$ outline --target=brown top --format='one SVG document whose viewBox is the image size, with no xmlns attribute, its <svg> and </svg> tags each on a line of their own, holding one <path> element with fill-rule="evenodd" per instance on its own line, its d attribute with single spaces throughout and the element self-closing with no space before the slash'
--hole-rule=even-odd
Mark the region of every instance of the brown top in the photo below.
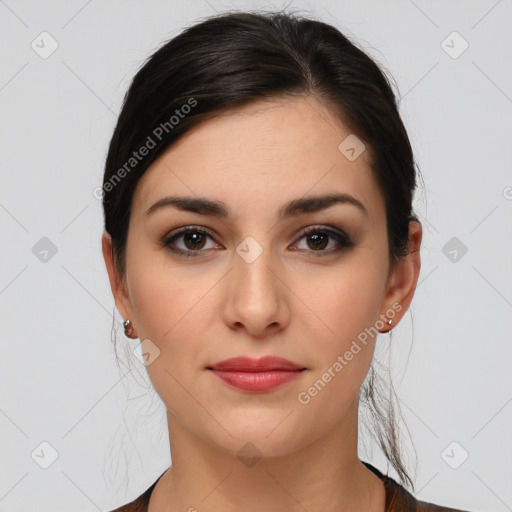
<svg viewBox="0 0 512 512">
<path fill-rule="evenodd" d="M 380 471 L 370 464 L 363 461 L 366 467 L 375 473 L 384 482 L 386 497 L 385 512 L 469 512 L 442 506 L 428 502 L 419 501 L 403 487 L 389 476 L 383 475 Z M 111 512 L 147 512 L 151 493 L 159 479 L 165 472 L 146 490 L 146 491 L 133 501 L 117 509 Z"/>
</svg>

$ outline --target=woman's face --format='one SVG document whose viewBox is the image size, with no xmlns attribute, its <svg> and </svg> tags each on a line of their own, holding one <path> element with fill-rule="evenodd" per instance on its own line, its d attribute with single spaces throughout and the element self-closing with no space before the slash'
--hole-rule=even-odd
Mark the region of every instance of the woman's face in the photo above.
<svg viewBox="0 0 512 512">
<path fill-rule="evenodd" d="M 388 331 L 383 315 L 393 319 L 393 328 L 409 306 L 420 265 L 390 268 L 384 200 L 370 169 L 369 151 L 323 106 L 311 97 L 259 102 L 197 125 L 150 166 L 139 182 L 134 195 L 127 241 L 125 287 L 117 288 L 109 269 L 117 306 L 124 318 L 130 318 L 148 356 L 147 370 L 154 387 L 168 409 L 169 429 L 173 424 L 233 454 L 250 441 L 264 455 L 282 455 L 303 447 L 343 424 L 356 409 L 359 391 L 373 357 L 376 330 Z M 296 363 L 303 371 L 252 375 L 214 372 L 211 367 L 226 359 L 241 356 L 257 359 L 271 354 Z M 148 209 L 169 196 L 212 202 L 200 211 L 187 211 L 185 202 Z M 339 195 L 351 200 L 302 202 L 328 195 Z M 266 390 L 257 385 L 268 381 L 282 383 Z M 293 377 L 287 381 L 279 381 L 279 374 Z M 184 228 L 191 228 L 188 234 L 177 234 Z M 304 229 L 315 228 L 305 236 Z M 245 381 L 249 389 L 239 388 Z M 214 213 L 226 210 L 226 216 Z"/>
</svg>

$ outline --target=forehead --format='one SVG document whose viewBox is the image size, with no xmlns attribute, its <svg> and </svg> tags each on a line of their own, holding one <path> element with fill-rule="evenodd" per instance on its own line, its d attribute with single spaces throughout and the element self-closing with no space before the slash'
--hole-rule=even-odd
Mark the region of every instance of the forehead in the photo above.
<svg viewBox="0 0 512 512">
<path fill-rule="evenodd" d="M 312 97 L 293 97 L 255 102 L 238 109 L 225 112 L 192 128 L 180 140 L 165 151 L 148 169 L 137 185 L 134 196 L 134 214 L 141 215 L 154 203 L 166 194 L 208 197 L 230 204 L 233 211 L 263 208 L 277 210 L 282 203 L 301 196 L 340 192 L 355 196 L 369 208 L 384 206 L 370 166 L 370 151 L 366 149 L 355 159 L 349 159 L 339 146 L 346 140 L 352 141 L 353 134 L 332 111 Z"/>
</svg>

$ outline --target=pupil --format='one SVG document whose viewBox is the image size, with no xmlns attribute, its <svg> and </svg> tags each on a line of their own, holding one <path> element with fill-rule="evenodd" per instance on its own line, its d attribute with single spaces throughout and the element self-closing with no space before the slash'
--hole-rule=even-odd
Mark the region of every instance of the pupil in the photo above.
<svg viewBox="0 0 512 512">
<path fill-rule="evenodd" d="M 324 238 L 323 242 L 324 240 L 325 242 L 325 238 L 323 235 L 313 234 L 314 235 L 310 235 L 310 237 L 313 241 L 314 246 L 318 248 L 319 247 L 322 245 L 322 241 L 319 239 Z"/>
<path fill-rule="evenodd" d="M 185 240 L 187 241 L 191 241 L 192 246 L 195 246 L 201 243 L 202 234 L 200 233 L 189 233 L 185 235 Z M 196 248 L 198 247 L 194 247 L 192 248 Z"/>
</svg>

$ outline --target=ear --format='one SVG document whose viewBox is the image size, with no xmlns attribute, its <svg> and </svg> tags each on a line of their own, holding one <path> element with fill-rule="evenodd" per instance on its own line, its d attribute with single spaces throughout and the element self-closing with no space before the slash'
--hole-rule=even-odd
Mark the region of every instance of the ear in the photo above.
<svg viewBox="0 0 512 512">
<path fill-rule="evenodd" d="M 414 295 L 421 266 L 420 255 L 420 249 L 422 237 L 422 229 L 420 224 L 415 221 L 409 221 L 408 244 L 408 253 L 399 260 L 394 269 L 391 269 L 386 288 L 386 293 L 382 305 L 381 318 L 387 317 L 390 318 L 385 311 L 394 311 L 393 326 L 397 325 L 408 309 Z M 386 330 L 380 331 L 384 333 L 389 331 L 393 327 L 387 327 Z M 387 323 L 387 318 L 383 319 Z"/>
<path fill-rule="evenodd" d="M 105 263 L 109 278 L 111 288 L 114 298 L 116 307 L 124 319 L 129 319 L 133 321 L 133 312 L 131 304 L 124 279 L 119 274 L 116 268 L 115 263 L 111 237 L 108 232 L 104 231 L 102 237 L 102 250 Z"/>
</svg>

